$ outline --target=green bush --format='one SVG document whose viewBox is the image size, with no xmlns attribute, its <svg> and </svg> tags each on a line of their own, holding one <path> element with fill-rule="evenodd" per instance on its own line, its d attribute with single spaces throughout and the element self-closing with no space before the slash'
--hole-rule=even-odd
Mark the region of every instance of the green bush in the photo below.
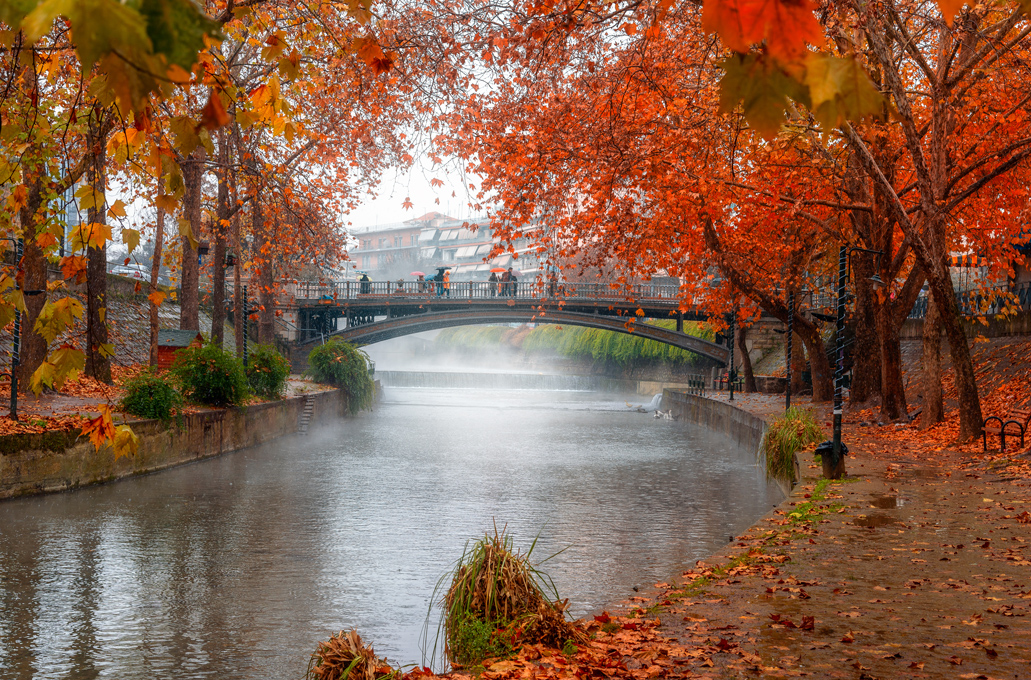
<svg viewBox="0 0 1031 680">
<path fill-rule="evenodd" d="M 810 444 L 820 442 L 824 439 L 824 435 L 811 411 L 791 406 L 783 416 L 775 420 L 770 426 L 763 441 L 762 451 L 765 455 L 767 475 L 771 478 L 791 479 L 794 473 L 794 456 L 797 451 Z"/>
<path fill-rule="evenodd" d="M 338 338 L 332 339 L 312 350 L 308 357 L 309 369 L 308 374 L 318 382 L 335 386 L 345 391 L 348 397 L 348 407 L 351 414 L 371 407 L 374 399 L 374 383 L 369 374 L 368 356 L 365 352 Z"/>
<path fill-rule="evenodd" d="M 456 667 L 472 667 L 489 658 L 507 658 L 513 651 L 513 645 L 510 639 L 506 638 L 506 632 L 501 622 L 484 622 L 474 616 L 466 615 L 453 625 L 453 629 L 448 648 L 449 658 Z"/>
<path fill-rule="evenodd" d="M 188 347 L 177 352 L 171 370 L 179 381 L 184 397 L 190 401 L 217 407 L 228 406 L 243 403 L 249 395 L 247 379 L 242 363 L 232 354 L 213 344 L 207 344 L 201 347 Z"/>
<path fill-rule="evenodd" d="M 167 421 L 172 417 L 173 411 L 182 405 L 182 397 L 173 384 L 167 377 L 148 370 L 129 380 L 125 385 L 125 395 L 120 403 L 120 409 L 125 412 L 140 417 Z"/>
<path fill-rule="evenodd" d="M 272 399 L 281 398 L 285 391 L 287 378 L 290 372 L 290 363 L 275 348 L 269 345 L 258 345 L 249 355 L 248 365 L 246 369 L 247 377 L 250 388 L 260 397 Z"/>
</svg>

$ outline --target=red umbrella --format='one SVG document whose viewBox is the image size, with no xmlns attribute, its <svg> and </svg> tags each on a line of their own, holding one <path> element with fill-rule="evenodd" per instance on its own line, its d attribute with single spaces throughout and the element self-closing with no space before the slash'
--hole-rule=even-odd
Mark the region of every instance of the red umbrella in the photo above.
<svg viewBox="0 0 1031 680">
<path fill-rule="evenodd" d="M 421 271 L 414 271 L 410 273 L 410 275 L 415 276 L 425 276 L 425 273 Z"/>
<path fill-rule="evenodd" d="M 503 267 L 495 267 L 490 269 L 490 272 L 495 273 L 501 273 L 507 271 L 507 269 Z"/>
</svg>

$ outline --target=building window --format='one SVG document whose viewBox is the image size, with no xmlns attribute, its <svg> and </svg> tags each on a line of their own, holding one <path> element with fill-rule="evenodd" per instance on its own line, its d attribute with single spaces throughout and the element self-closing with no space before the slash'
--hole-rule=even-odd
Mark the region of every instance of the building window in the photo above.
<svg viewBox="0 0 1031 680">
<path fill-rule="evenodd" d="M 400 236 L 395 236 L 394 239 L 394 247 L 400 247 L 403 245 L 402 242 L 402 237 Z"/>
<path fill-rule="evenodd" d="M 364 268 L 368 268 L 369 266 L 369 256 L 367 255 L 363 255 L 361 259 L 363 269 Z"/>
</svg>

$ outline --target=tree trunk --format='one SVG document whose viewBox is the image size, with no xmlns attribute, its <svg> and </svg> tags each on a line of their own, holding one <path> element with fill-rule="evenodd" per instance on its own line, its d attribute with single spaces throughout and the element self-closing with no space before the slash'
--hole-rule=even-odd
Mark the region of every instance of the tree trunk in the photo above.
<svg viewBox="0 0 1031 680">
<path fill-rule="evenodd" d="M 216 209 L 216 217 L 211 229 L 211 238 L 213 242 L 213 255 L 211 259 L 212 281 L 212 322 L 211 341 L 221 348 L 224 343 L 225 308 L 225 289 L 226 223 L 229 215 L 229 197 L 226 173 L 227 162 L 221 165 L 218 180 L 218 189 Z M 220 156 L 228 156 L 223 152 Z"/>
<path fill-rule="evenodd" d="M 182 236 L 181 284 L 180 307 L 180 330 L 199 330 L 199 268 L 198 251 L 191 243 L 188 237 Z M 183 201 L 183 216 L 189 223 L 195 240 L 199 241 L 202 235 L 202 217 L 201 194 L 205 151 L 200 147 L 190 157 L 180 162 L 185 190 Z"/>
<path fill-rule="evenodd" d="M 878 337 L 876 312 L 872 289 L 866 282 L 872 273 L 872 269 L 867 258 L 855 258 L 853 262 L 856 283 L 856 303 L 851 325 L 854 331 L 852 378 L 849 400 L 853 404 L 863 404 L 881 393 L 882 369 L 880 363 L 881 349 Z"/>
<path fill-rule="evenodd" d="M 149 286 L 149 293 L 152 297 L 158 290 L 158 286 L 163 246 L 165 211 L 158 206 L 156 221 L 155 242 L 152 260 L 151 276 Z M 150 367 L 156 369 L 158 365 L 159 306 L 151 299 L 149 307 L 150 347 Z M 159 180 L 159 195 L 164 183 Z"/>
<path fill-rule="evenodd" d="M 259 188 L 256 184 L 252 212 L 252 233 L 254 237 L 254 258 L 257 266 L 256 277 L 252 274 L 252 279 L 257 278 L 258 316 L 258 342 L 264 344 L 270 344 L 274 342 L 275 319 L 274 300 L 272 293 L 273 279 L 273 266 L 272 245 L 265 223 L 261 205 Z"/>
<path fill-rule="evenodd" d="M 904 385 L 901 367 L 901 349 L 898 325 L 892 323 L 891 308 L 886 304 L 882 304 L 878 307 L 877 318 L 877 327 L 880 340 L 881 388 L 881 419 L 895 421 L 908 416 Z"/>
<path fill-rule="evenodd" d="M 107 244 L 106 239 L 100 248 L 89 246 L 87 250 L 86 311 L 87 333 L 85 369 L 85 375 L 108 384 L 112 383 L 110 356 L 108 344 L 108 331 L 106 323 L 107 266 Z M 93 157 L 87 173 L 88 181 L 96 197 L 102 196 L 106 188 L 106 147 L 103 139 L 99 139 L 91 132 L 90 138 L 94 145 Z M 106 225 L 106 206 L 103 202 L 86 210 L 91 231 L 94 225 Z"/>
<path fill-rule="evenodd" d="M 42 203 L 42 178 L 37 174 L 33 173 L 31 181 L 25 182 L 28 189 L 25 205 L 19 210 L 19 220 L 21 224 L 24 246 L 21 268 L 23 275 L 20 288 L 25 292 L 26 310 L 21 328 L 21 337 L 18 372 L 21 391 L 28 387 L 30 378 L 46 358 L 47 344 L 42 336 L 34 331 L 36 321 L 47 299 L 47 261 L 44 253 L 37 243 L 37 221 Z"/>
<path fill-rule="evenodd" d="M 744 376 L 744 392 L 749 393 L 753 393 L 757 391 L 752 365 L 747 347 L 747 340 L 748 328 L 744 326 L 738 326 L 738 347 L 740 351 L 742 360 L 742 368 Z"/>
<path fill-rule="evenodd" d="M 958 394 L 960 423 L 959 442 L 967 442 L 981 435 L 982 427 L 982 416 L 977 386 L 967 339 L 964 332 L 954 291 L 946 269 L 944 275 L 936 271 L 928 275 L 930 290 L 938 307 L 946 339 L 948 341 Z"/>
<path fill-rule="evenodd" d="M 244 355 L 244 325 L 247 321 L 247 301 L 242 299 L 242 276 L 241 271 L 243 267 L 243 257 L 240 226 L 239 211 L 233 218 L 233 250 L 236 260 L 233 275 L 234 294 L 233 299 L 233 315 L 236 352 L 237 357 L 242 359 Z"/>
<path fill-rule="evenodd" d="M 803 374 L 806 364 L 804 343 L 798 333 L 794 331 L 792 333 L 792 357 L 789 375 L 792 386 L 792 394 L 796 395 L 801 393 L 805 387 L 803 379 Z"/>
<path fill-rule="evenodd" d="M 927 311 L 924 319 L 923 334 L 922 358 L 923 401 L 920 422 L 921 429 L 925 429 L 944 420 L 943 395 L 941 379 L 941 346 L 942 330 L 940 316 L 933 297 L 929 295 Z"/>
<path fill-rule="evenodd" d="M 822 338 L 815 326 L 800 324 L 796 320 L 795 327 L 799 329 L 798 334 L 801 338 L 808 356 L 811 370 L 813 387 L 813 401 L 818 402 L 832 401 L 834 395 L 833 382 L 833 375 Z"/>
</svg>

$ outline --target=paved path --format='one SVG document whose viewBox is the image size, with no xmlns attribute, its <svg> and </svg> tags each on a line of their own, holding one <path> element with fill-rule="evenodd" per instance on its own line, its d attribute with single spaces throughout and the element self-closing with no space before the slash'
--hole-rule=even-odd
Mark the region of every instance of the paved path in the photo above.
<svg viewBox="0 0 1031 680">
<path fill-rule="evenodd" d="M 970 455 L 943 451 L 930 458 L 920 458 L 893 441 L 894 426 L 870 429 L 846 424 L 845 439 L 851 447 L 846 481 L 828 484 L 819 498 L 812 498 L 821 470 L 809 453 L 802 456 L 803 481 L 788 500 L 721 553 L 687 571 L 679 582 L 663 587 L 631 606 L 656 608 L 665 633 L 705 652 L 679 671 L 686 677 L 757 677 L 878 678 L 1030 678 L 1031 669 L 1031 480 L 992 472 L 989 463 L 971 463 Z M 736 395 L 735 404 L 767 417 L 783 412 L 783 401 L 762 395 Z M 829 408 L 815 409 L 829 424 Z"/>
</svg>

